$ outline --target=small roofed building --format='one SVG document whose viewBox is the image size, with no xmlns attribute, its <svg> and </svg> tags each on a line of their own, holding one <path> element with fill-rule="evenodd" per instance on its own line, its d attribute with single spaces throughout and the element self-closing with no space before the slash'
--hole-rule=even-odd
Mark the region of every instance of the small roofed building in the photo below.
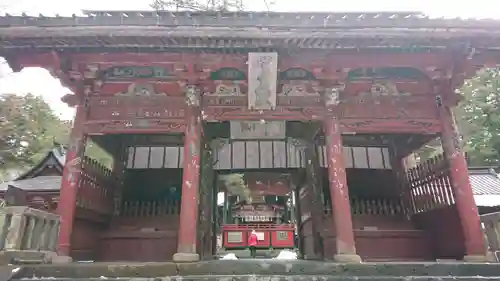
<svg viewBox="0 0 500 281">
<path fill-rule="evenodd" d="M 66 150 L 63 146 L 57 145 L 47 153 L 43 159 L 36 165 L 13 180 L 8 182 L 0 183 L 0 197 L 7 199 L 7 194 L 17 193 L 15 205 L 27 205 L 34 208 L 46 210 L 52 212 L 56 211 L 59 200 L 59 196 L 62 174 L 66 156 Z"/>
<path fill-rule="evenodd" d="M 469 167 L 470 179 L 474 195 L 475 202 L 478 207 L 478 210 L 481 215 L 488 213 L 496 212 L 500 211 L 500 177 L 499 172 L 497 167 Z"/>
</svg>

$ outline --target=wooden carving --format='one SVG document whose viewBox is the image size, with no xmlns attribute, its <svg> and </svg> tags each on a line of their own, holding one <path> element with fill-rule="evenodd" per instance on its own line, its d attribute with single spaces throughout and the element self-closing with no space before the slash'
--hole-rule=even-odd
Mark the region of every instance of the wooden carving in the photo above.
<svg viewBox="0 0 500 281">
<path fill-rule="evenodd" d="M 382 81 L 377 81 L 373 83 L 371 87 L 369 92 L 365 92 L 359 93 L 360 97 L 375 97 L 373 98 L 386 96 L 389 97 L 394 97 L 411 96 L 411 93 L 399 92 L 395 83 L 391 81 L 387 81 L 381 80 Z"/>
<path fill-rule="evenodd" d="M 306 107 L 302 106 L 292 107 L 279 107 L 274 110 L 264 110 L 260 111 L 250 110 L 240 107 L 206 107 L 203 112 L 206 116 L 205 120 L 210 121 L 221 121 L 244 120 L 251 120 L 258 121 L 263 119 L 268 121 L 275 120 L 298 120 L 302 121 L 315 120 L 322 120 L 323 114 L 324 112 L 322 107 Z"/>
<path fill-rule="evenodd" d="M 169 80 L 175 78 L 168 69 L 163 67 L 149 66 L 116 66 L 108 69 L 104 71 L 104 80 L 125 80 L 144 79 L 148 79 Z"/>
<path fill-rule="evenodd" d="M 343 132 L 356 133 L 376 133 L 380 132 L 389 133 L 436 133 L 440 131 L 440 125 L 439 120 L 435 119 L 396 119 L 358 118 L 349 118 L 347 119 L 341 119 L 341 129 Z"/>
<path fill-rule="evenodd" d="M 85 131 L 92 134 L 103 133 L 152 133 L 177 132 L 179 133 L 184 132 L 185 127 L 183 123 L 175 122 L 178 120 L 164 119 L 136 119 L 128 121 L 124 120 L 119 120 L 96 122 L 90 122 L 85 124 Z"/>
<path fill-rule="evenodd" d="M 160 95 L 162 96 L 166 96 L 166 94 L 164 93 L 157 93 L 155 90 L 154 86 L 150 84 L 139 84 L 133 83 L 129 85 L 127 92 L 120 92 L 115 94 L 115 95 L 122 96 L 145 96 L 143 97 Z"/>
<path fill-rule="evenodd" d="M 339 86 L 327 88 L 324 93 L 325 105 L 328 106 L 335 106 L 340 104 L 340 92 L 344 90 L 345 89 L 345 85 L 339 85 Z"/>
<path fill-rule="evenodd" d="M 200 95 L 199 91 L 196 86 L 192 85 L 188 85 L 185 89 L 185 96 L 186 104 L 189 106 L 195 107 L 199 107 L 200 105 Z"/>
<path fill-rule="evenodd" d="M 225 85 L 227 84 L 219 84 L 216 86 L 216 90 L 214 94 L 212 95 L 221 96 L 242 96 L 242 93 L 239 85 L 237 84 Z"/>
<path fill-rule="evenodd" d="M 309 92 L 306 86 L 304 85 L 299 85 L 287 83 L 283 85 L 282 90 L 279 94 L 279 96 L 319 96 L 319 92 Z"/>
</svg>

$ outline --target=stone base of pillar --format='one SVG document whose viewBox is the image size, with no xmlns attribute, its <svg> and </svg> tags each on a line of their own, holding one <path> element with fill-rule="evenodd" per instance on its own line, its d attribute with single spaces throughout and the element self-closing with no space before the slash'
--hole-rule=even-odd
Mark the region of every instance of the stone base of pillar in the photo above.
<svg viewBox="0 0 500 281">
<path fill-rule="evenodd" d="M 490 258 L 486 255 L 466 255 L 465 257 L 464 255 L 463 261 L 468 262 L 472 262 L 472 263 L 476 262 L 478 263 L 489 262 Z"/>
<path fill-rule="evenodd" d="M 335 260 L 333 261 L 344 263 L 361 263 L 362 261 L 361 257 L 359 255 L 353 254 L 336 254 L 333 259 Z"/>
<path fill-rule="evenodd" d="M 5 265 L 15 263 L 43 264 L 53 263 L 54 258 L 58 256 L 55 252 L 47 251 L 23 250 L 6 250 L 4 251 L 0 251 L 0 265 Z"/>
<path fill-rule="evenodd" d="M 73 261 L 71 257 L 67 256 L 56 255 L 52 257 L 51 262 L 54 264 L 62 264 L 71 263 Z"/>
<path fill-rule="evenodd" d="M 175 253 L 173 256 L 173 261 L 178 262 L 192 262 L 199 261 L 200 259 L 199 255 L 195 253 Z"/>
</svg>

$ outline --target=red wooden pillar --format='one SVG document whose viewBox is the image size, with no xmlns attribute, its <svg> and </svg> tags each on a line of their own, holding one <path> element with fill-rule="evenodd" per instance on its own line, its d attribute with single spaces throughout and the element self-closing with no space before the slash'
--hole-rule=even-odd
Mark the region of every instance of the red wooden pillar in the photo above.
<svg viewBox="0 0 500 281">
<path fill-rule="evenodd" d="M 183 180 L 182 185 L 181 208 L 178 237 L 178 248 L 173 257 L 173 261 L 182 261 L 186 262 L 199 260 L 199 255 L 196 248 L 197 244 L 197 233 L 199 206 L 200 163 L 202 126 L 200 106 L 200 98 L 198 90 L 193 86 L 187 86 L 186 91 L 186 99 L 187 107 L 185 112 L 186 116 L 186 124 L 184 144 Z"/>
<path fill-rule="evenodd" d="M 336 253 L 334 259 L 341 262 L 361 262 L 361 258 L 356 253 L 354 236 L 350 205 L 344 159 L 341 131 L 340 130 L 340 123 L 338 118 L 339 104 L 339 88 L 329 88 L 325 93 L 325 104 L 327 108 L 327 113 L 324 120 L 324 128 L 326 143 L 329 182 L 332 206 L 332 213 L 335 231 L 336 249 Z"/>
<path fill-rule="evenodd" d="M 464 153 L 461 152 L 460 138 L 456 123 L 453 114 L 452 109 L 448 106 L 442 104 L 439 98 L 439 113 L 441 125 L 441 139 L 444 153 L 448 162 L 451 182 L 457 209 L 464 235 L 466 252 L 463 260 L 472 261 L 487 261 L 484 242 L 484 237 L 481 228 L 481 223 L 470 182 L 468 168 Z"/>
<path fill-rule="evenodd" d="M 86 136 L 83 131 L 83 124 L 85 123 L 87 116 L 87 111 L 84 105 L 76 105 L 76 113 L 72 129 L 70 135 L 70 142 L 68 150 L 66 154 L 66 162 L 63 172 L 58 211 L 61 219 L 60 226 L 58 250 L 58 256 L 70 258 L 71 240 L 76 208 L 76 203 L 81 173 L 81 165 L 84 155 Z"/>
</svg>

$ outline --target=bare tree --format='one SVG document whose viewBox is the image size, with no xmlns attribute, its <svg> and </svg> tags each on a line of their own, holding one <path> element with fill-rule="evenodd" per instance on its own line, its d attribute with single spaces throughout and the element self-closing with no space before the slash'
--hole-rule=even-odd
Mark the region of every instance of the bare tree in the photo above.
<svg viewBox="0 0 500 281">
<path fill-rule="evenodd" d="M 154 0 L 150 6 L 157 11 L 162 10 L 168 10 L 172 9 L 179 10 L 204 11 L 242 11 L 244 8 L 243 4 L 243 0 L 206 0 L 204 4 L 201 0 Z"/>
<path fill-rule="evenodd" d="M 244 0 L 154 0 L 150 7 L 158 11 L 165 10 L 170 10 L 172 9 L 177 11 L 181 10 L 198 11 L 243 11 L 245 8 L 244 4 Z M 272 6 L 275 4 L 275 0 L 260 0 L 256 2 L 262 1 L 268 11 L 270 11 Z M 257 0 L 253 0 L 254 2 Z"/>
</svg>

